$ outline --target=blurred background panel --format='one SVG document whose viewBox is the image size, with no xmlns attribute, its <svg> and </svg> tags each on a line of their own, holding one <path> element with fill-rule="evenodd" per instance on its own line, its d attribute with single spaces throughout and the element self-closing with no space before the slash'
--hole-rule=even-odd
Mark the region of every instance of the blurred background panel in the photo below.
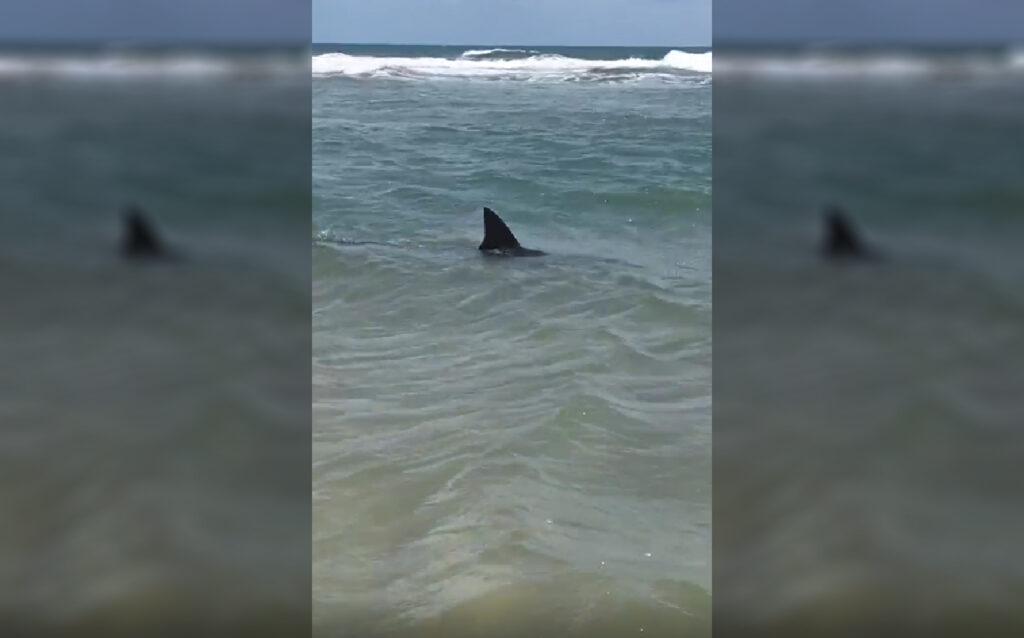
<svg viewBox="0 0 1024 638">
<path fill-rule="evenodd" d="M 310 629 L 310 153 L 309 4 L 285 1 L 90 2 L 9 0 L 0 7 L 0 331 L 0 623 L 6 635 L 306 635 Z M 134 236 L 121 217 L 127 206 L 137 207 Z"/>
<path fill-rule="evenodd" d="M 713 444 L 715 632 L 724 636 L 915 635 L 1024 635 L 1023 483 L 1020 470 L 1024 444 L 1021 361 L 1024 354 L 1024 180 L 1024 5 L 1013 2 L 847 2 L 715 0 L 714 120 L 714 440 Z M 825 209 L 842 216 L 830 232 Z"/>
</svg>

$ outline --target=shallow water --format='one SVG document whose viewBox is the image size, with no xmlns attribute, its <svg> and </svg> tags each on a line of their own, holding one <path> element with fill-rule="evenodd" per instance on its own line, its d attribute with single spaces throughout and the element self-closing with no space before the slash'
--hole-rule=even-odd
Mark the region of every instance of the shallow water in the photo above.
<svg viewBox="0 0 1024 638">
<path fill-rule="evenodd" d="M 840 626 L 851 632 L 1016 635 L 1024 622 L 1018 610 L 1024 572 L 1019 556 L 1021 419 L 1019 369 L 1024 347 L 1020 328 L 1024 313 L 1024 270 L 1019 248 L 1024 193 L 1018 174 L 1024 155 L 1016 141 L 1024 130 L 1024 91 L 1012 69 L 998 64 L 962 71 L 978 54 L 912 54 L 933 72 L 894 72 L 893 65 L 863 64 L 864 53 L 842 62 L 843 73 L 807 76 L 802 70 L 821 59 L 795 60 L 765 72 L 724 73 L 717 79 L 715 124 L 716 221 L 715 232 L 715 572 L 717 584 L 716 629 L 778 626 L 780 635 L 821 635 Z M 825 264 L 819 255 L 821 205 L 839 202 L 884 261 L 856 264 Z"/>
<path fill-rule="evenodd" d="M 0 530 L 0 621 L 12 635 L 59 632 L 107 635 L 222 634 L 272 635 L 309 630 L 309 318 L 308 66 L 252 80 L 205 69 L 260 68 L 261 61 L 209 52 L 187 54 L 209 62 L 196 72 L 180 71 L 175 51 L 163 51 L 160 64 L 124 53 L 4 50 L 5 73 L 0 75 L 0 171 L 6 185 L 0 199 L 0 331 L 4 336 L 0 350 L 0 509 L 5 515 Z M 120 207 L 131 200 L 142 206 L 185 261 L 172 264 L 130 264 L 118 255 Z"/>
<path fill-rule="evenodd" d="M 605 635 L 645 629 L 647 635 L 706 635 L 710 627 L 710 89 L 706 77 L 691 71 L 684 76 L 577 82 L 544 75 L 481 78 L 473 75 L 397 77 L 333 75 L 314 78 L 314 398 L 314 620 L 324 635 Z M 496 209 L 524 245 L 550 253 L 537 259 L 495 259 L 479 255 L 483 205 Z M 417 51 L 394 51 L 388 56 L 413 60 Z M 628 57 L 610 49 L 601 59 Z"/>
</svg>

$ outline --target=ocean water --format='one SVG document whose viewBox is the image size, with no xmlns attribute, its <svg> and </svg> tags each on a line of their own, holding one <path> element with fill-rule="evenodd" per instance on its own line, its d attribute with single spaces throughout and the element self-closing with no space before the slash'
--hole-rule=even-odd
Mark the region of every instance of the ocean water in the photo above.
<svg viewBox="0 0 1024 638">
<path fill-rule="evenodd" d="M 313 627 L 323 636 L 710 635 L 711 410 L 711 137 L 710 52 L 661 49 L 547 49 L 535 47 L 404 47 L 316 45 L 313 50 Z M 483 205 L 498 211 L 524 246 L 548 252 L 541 258 L 505 259 L 480 255 Z"/>
<path fill-rule="evenodd" d="M 1024 265 L 1019 244 L 1024 232 L 1024 145 L 1024 70 L 1014 49 L 814 50 L 719 52 L 715 92 L 714 528 L 715 532 L 716 634 L 743 635 L 751 628 L 774 635 L 1021 635 L 1024 568 L 1019 545 L 1024 521 L 1020 464 L 1024 443 L 1020 366 L 1024 352 Z M 829 265 L 819 255 L 822 205 L 839 203 L 883 261 Z"/>
<path fill-rule="evenodd" d="M 0 252 L 0 360 L 0 512 L 0 622 L 7 635 L 296 635 L 309 630 L 309 243 L 309 103 L 308 52 L 38 47 L 0 50 Z M 120 207 L 129 201 L 140 204 L 184 260 L 178 264 L 130 264 L 118 255 Z"/>
</svg>

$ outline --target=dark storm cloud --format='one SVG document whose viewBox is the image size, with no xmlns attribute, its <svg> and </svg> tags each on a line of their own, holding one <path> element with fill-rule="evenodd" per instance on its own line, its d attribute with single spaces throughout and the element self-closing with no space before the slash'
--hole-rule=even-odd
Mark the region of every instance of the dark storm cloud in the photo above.
<svg viewBox="0 0 1024 638">
<path fill-rule="evenodd" d="M 311 12 L 308 0 L 3 0 L 0 4 L 0 38 L 8 40 L 99 40 L 112 39 L 173 40 L 280 40 L 309 42 Z"/>
<path fill-rule="evenodd" d="M 1020 0 L 713 0 L 714 38 L 720 41 L 750 40 L 755 41 L 771 40 L 930 41 L 1016 41 L 1024 39 L 1024 3 Z"/>
</svg>

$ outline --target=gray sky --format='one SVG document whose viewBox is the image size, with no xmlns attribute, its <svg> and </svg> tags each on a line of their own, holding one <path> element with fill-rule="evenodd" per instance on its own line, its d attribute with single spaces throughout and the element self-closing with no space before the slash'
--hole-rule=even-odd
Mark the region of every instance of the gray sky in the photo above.
<svg viewBox="0 0 1024 638">
<path fill-rule="evenodd" d="M 292 41 L 308 43 L 310 35 L 310 0 L 0 0 L 0 38 L 7 40 L 94 40 L 127 39 L 137 40 Z"/>
<path fill-rule="evenodd" d="M 819 40 L 845 41 L 948 42 L 1024 41 L 1024 0 L 714 0 L 714 36 L 716 41 L 796 41 Z"/>
<path fill-rule="evenodd" d="M 432 44 L 494 44 L 706 46 L 710 45 L 712 0 L 313 0 L 313 42 Z"/>
</svg>

